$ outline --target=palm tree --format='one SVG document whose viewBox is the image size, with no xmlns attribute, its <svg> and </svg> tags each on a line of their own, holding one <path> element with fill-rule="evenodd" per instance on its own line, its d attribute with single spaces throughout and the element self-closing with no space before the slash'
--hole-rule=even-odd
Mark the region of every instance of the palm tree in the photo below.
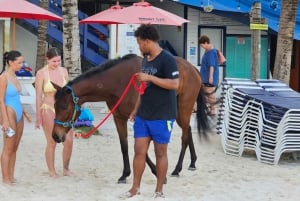
<svg viewBox="0 0 300 201">
<path fill-rule="evenodd" d="M 46 39 L 47 38 L 48 22 L 47 20 L 39 20 L 38 22 L 38 26 L 37 45 L 37 50 L 36 63 L 36 67 L 35 72 L 36 72 L 45 65 L 45 57 L 47 44 Z M 47 10 L 48 10 L 48 0 L 41 0 L 39 5 L 43 8 Z"/>
<path fill-rule="evenodd" d="M 78 7 L 77 0 L 62 0 L 63 30 L 63 59 L 64 65 L 68 70 L 70 78 L 71 79 L 81 74 L 81 70 L 80 47 L 79 30 L 78 11 Z"/>
<path fill-rule="evenodd" d="M 289 85 L 290 76 L 291 60 L 292 50 L 293 46 L 294 30 L 297 11 L 298 4 L 298 0 L 282 0 L 281 3 L 281 8 L 279 28 L 278 34 L 276 56 L 275 60 L 273 77 L 284 82 Z"/>
</svg>

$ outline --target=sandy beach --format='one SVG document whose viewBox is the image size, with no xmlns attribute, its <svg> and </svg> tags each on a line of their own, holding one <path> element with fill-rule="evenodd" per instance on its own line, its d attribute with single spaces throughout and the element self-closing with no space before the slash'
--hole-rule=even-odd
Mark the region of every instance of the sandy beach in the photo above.
<svg viewBox="0 0 300 201">
<path fill-rule="evenodd" d="M 258 201 L 276 201 L 299 200 L 300 194 L 300 161 L 296 161 L 288 154 L 282 157 L 278 165 L 270 165 L 258 162 L 253 152 L 247 152 L 241 157 L 225 155 L 222 148 L 219 135 L 212 133 L 210 142 L 200 141 L 194 130 L 194 136 L 195 146 L 198 158 L 197 163 L 197 170 L 193 171 L 187 170 L 190 160 L 189 150 L 187 150 L 182 172 L 178 178 L 169 176 L 174 168 L 178 158 L 181 144 L 181 130 L 176 126 L 168 150 L 169 158 L 168 183 L 164 186 L 165 200 L 176 201 L 241 201 L 245 200 Z M 99 129 L 101 135 L 93 136 L 87 139 L 74 138 L 74 148 L 70 168 L 76 173 L 76 177 L 61 177 L 57 179 L 53 179 L 48 176 L 44 155 L 45 139 L 42 130 L 34 130 L 34 124 L 26 122 L 24 132 L 17 156 L 16 171 L 17 185 L 11 186 L 0 184 L 0 201 L 7 201 L 80 201 L 111 201 L 120 200 L 119 195 L 123 194 L 131 187 L 132 175 L 128 178 L 127 184 L 117 184 L 117 180 L 121 174 L 123 166 L 118 136 L 111 118 Z M 152 196 L 155 186 L 155 177 L 151 174 L 150 169 L 146 167 L 142 181 L 141 194 L 129 199 L 139 201 L 153 200 Z M 58 172 L 62 175 L 62 164 L 61 155 L 62 145 L 58 143 L 56 158 L 56 165 Z M 133 144 L 132 129 L 129 128 L 129 148 L 131 164 L 133 155 Z M 91 110 L 95 117 L 94 125 L 98 123 L 104 115 L 95 110 Z M 2 140 L 0 140 L 0 147 L 2 150 Z M 153 159 L 152 147 L 150 153 Z"/>
</svg>

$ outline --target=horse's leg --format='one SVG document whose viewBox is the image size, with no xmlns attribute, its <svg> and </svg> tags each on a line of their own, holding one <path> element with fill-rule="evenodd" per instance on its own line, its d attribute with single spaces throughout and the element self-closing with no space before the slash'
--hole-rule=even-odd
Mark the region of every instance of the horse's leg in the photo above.
<svg viewBox="0 0 300 201">
<path fill-rule="evenodd" d="M 190 118 L 193 110 L 194 104 L 196 100 L 196 96 L 193 95 L 195 94 L 188 94 L 188 92 L 184 92 L 186 93 L 178 96 L 178 115 L 176 120 L 178 125 L 180 126 L 182 130 L 181 145 L 181 149 L 178 161 L 174 171 L 173 171 L 171 175 L 174 176 L 179 176 L 179 173 L 182 169 L 182 165 L 185 153 L 188 146 L 190 146 L 191 163 L 190 164 L 189 169 L 194 169 L 196 168 L 195 163 L 197 159 L 192 136 L 190 124 Z"/>
<path fill-rule="evenodd" d="M 196 170 L 196 166 L 195 163 L 197 159 L 196 153 L 193 140 L 192 134 L 191 127 L 189 127 L 188 133 L 189 141 L 188 139 L 189 143 L 189 147 L 191 159 L 191 161 L 190 165 L 188 169 L 191 170 Z"/>
<path fill-rule="evenodd" d="M 123 159 L 123 171 L 122 176 L 118 179 L 118 183 L 126 183 L 126 178 L 130 175 L 131 171 L 130 167 L 128 149 L 128 140 L 127 135 L 128 137 L 127 130 L 127 119 L 122 119 L 114 117 L 114 120 L 119 137 L 121 148 Z"/>
<path fill-rule="evenodd" d="M 179 176 L 179 173 L 182 169 L 183 160 L 185 155 L 186 150 L 189 145 L 192 144 L 192 148 L 190 149 L 191 155 L 191 162 L 189 170 L 192 166 L 195 170 L 195 163 L 197 159 L 197 158 L 194 147 L 192 139 L 191 130 L 189 125 L 187 129 L 182 129 L 182 134 L 181 141 L 182 141 L 181 145 L 181 149 L 176 167 L 175 168 L 171 175 L 172 176 Z"/>
<path fill-rule="evenodd" d="M 179 173 L 182 169 L 182 165 L 186 150 L 188 146 L 190 146 L 191 160 L 190 168 L 196 169 L 195 168 L 195 163 L 197 159 L 194 146 L 193 141 L 190 124 L 190 114 L 192 114 L 193 106 L 193 105 L 184 105 L 182 100 L 181 102 L 179 97 L 178 105 L 178 109 L 177 124 L 181 127 L 182 131 L 181 144 L 181 149 L 178 161 L 176 166 L 174 170 L 171 175 L 174 176 L 179 176 Z"/>
<path fill-rule="evenodd" d="M 181 142 L 182 140 L 181 145 L 181 149 L 178 160 L 177 164 L 174 170 L 171 174 L 171 176 L 179 176 L 179 173 L 182 169 L 182 165 L 186 149 L 188 145 L 188 137 L 187 133 L 185 134 L 183 134 L 184 130 L 182 133 Z"/>
</svg>

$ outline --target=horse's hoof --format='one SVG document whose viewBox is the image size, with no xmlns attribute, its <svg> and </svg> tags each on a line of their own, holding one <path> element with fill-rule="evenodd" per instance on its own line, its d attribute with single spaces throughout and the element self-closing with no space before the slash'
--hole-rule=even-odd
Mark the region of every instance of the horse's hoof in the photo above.
<svg viewBox="0 0 300 201">
<path fill-rule="evenodd" d="M 195 167 L 189 167 L 188 170 L 194 171 L 198 168 Z"/>
<path fill-rule="evenodd" d="M 118 184 L 126 184 L 127 183 L 126 179 L 119 179 L 118 182 Z"/>
<path fill-rule="evenodd" d="M 174 172 L 169 176 L 174 177 L 179 177 L 179 173 Z"/>
</svg>

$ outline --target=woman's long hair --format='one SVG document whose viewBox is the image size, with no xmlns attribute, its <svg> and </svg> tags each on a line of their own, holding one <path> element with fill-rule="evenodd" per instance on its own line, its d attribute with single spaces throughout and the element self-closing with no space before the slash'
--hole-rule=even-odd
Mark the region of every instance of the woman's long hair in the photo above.
<svg viewBox="0 0 300 201">
<path fill-rule="evenodd" d="M 7 63 L 8 65 L 9 61 L 15 61 L 18 57 L 22 56 L 20 52 L 15 50 L 11 50 L 13 51 L 5 52 L 3 55 L 3 66 L 2 70 L 0 74 L 2 74 L 4 72 L 6 65 Z"/>
</svg>

